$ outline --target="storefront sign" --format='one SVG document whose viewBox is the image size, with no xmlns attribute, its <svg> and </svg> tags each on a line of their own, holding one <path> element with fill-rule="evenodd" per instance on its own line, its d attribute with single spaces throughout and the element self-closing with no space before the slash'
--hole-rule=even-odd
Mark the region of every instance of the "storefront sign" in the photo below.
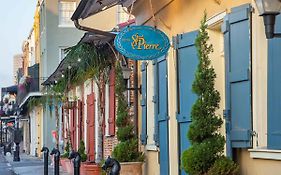
<svg viewBox="0 0 281 175">
<path fill-rule="evenodd" d="M 170 43 L 168 37 L 161 31 L 152 27 L 148 26 L 131 26 L 122 30 L 116 37 L 114 41 L 114 44 L 116 48 L 120 53 L 126 57 L 136 60 L 151 60 L 156 59 L 166 54 L 168 51 L 170 47 Z"/>
</svg>

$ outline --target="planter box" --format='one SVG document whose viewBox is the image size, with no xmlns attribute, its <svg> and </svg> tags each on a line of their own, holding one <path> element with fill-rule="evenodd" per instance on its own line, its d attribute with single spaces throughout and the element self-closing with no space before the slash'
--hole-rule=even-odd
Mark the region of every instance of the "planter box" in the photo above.
<svg viewBox="0 0 281 175">
<path fill-rule="evenodd" d="M 73 165 L 72 161 L 66 158 L 62 158 L 60 159 L 60 163 L 61 165 L 63 170 L 71 174 L 73 174 Z"/>
<path fill-rule="evenodd" d="M 82 164 L 81 162 L 80 170 L 80 174 L 83 175 L 100 175 L 101 173 L 101 166 L 100 168 L 97 164 L 91 163 L 87 163 L 83 162 Z"/>
<path fill-rule="evenodd" d="M 120 174 L 123 175 L 142 175 L 142 168 L 143 162 L 122 162 L 124 163 L 120 163 L 121 167 L 121 169 Z"/>
</svg>

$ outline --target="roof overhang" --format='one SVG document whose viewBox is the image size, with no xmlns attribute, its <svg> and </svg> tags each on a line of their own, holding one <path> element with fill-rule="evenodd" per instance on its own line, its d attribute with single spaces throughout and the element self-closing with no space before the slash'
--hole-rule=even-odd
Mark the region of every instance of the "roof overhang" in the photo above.
<svg viewBox="0 0 281 175">
<path fill-rule="evenodd" d="M 14 122 L 15 122 L 15 118 L 18 116 L 11 115 L 13 116 L 9 116 L 1 117 L 1 121 L 7 124 L 7 123 Z"/>
<path fill-rule="evenodd" d="M 137 0 L 81 0 L 81 1 L 78 6 L 71 19 L 73 20 L 84 19 L 88 17 L 98 13 L 112 7 L 116 5 L 121 5 L 127 7 L 131 5 L 132 3 L 136 1 Z"/>
<path fill-rule="evenodd" d="M 112 32 L 113 36 L 109 36 L 98 34 L 88 32 L 84 34 L 84 35 L 78 43 L 86 43 L 95 45 L 98 48 L 107 44 L 111 42 L 114 38 L 116 34 L 117 33 Z M 60 63 L 54 72 L 50 75 L 46 81 L 42 83 L 43 86 L 47 86 L 52 85 L 61 78 L 63 74 L 71 63 L 68 60 L 66 56 Z"/>
<path fill-rule="evenodd" d="M 24 107 L 27 102 L 28 102 L 30 98 L 35 97 L 40 97 L 44 95 L 40 92 L 30 92 L 23 100 L 21 104 L 19 105 L 19 109 L 20 108 Z"/>
</svg>

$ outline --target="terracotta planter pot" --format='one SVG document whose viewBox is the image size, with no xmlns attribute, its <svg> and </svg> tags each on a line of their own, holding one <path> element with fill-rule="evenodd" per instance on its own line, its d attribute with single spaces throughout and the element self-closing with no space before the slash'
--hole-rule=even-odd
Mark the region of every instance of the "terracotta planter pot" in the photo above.
<svg viewBox="0 0 281 175">
<path fill-rule="evenodd" d="M 80 171 L 80 175 L 100 175 L 101 173 L 101 167 L 100 167 L 96 164 L 83 162 L 82 164 L 81 162 Z"/>
<path fill-rule="evenodd" d="M 73 174 L 73 165 L 72 161 L 66 158 L 61 158 L 60 161 L 61 165 L 63 170 L 71 174 Z"/>
<path fill-rule="evenodd" d="M 122 162 L 124 163 L 120 163 L 121 167 L 121 169 L 120 174 L 123 175 L 142 175 L 142 167 L 143 163 L 141 162 Z"/>
</svg>

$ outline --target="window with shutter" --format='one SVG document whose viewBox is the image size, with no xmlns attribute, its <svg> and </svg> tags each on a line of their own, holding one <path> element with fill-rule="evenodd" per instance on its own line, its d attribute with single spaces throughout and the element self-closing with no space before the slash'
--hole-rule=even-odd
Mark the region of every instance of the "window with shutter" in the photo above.
<svg viewBox="0 0 281 175">
<path fill-rule="evenodd" d="M 109 135 L 115 135 L 115 125 L 116 111 L 116 107 L 115 89 L 115 69 L 116 68 L 112 67 L 109 74 L 109 117 L 108 121 L 109 127 Z"/>
<path fill-rule="evenodd" d="M 281 53 L 281 40 L 277 38 L 273 39 L 268 40 L 268 89 L 267 112 L 268 112 L 267 125 L 268 134 L 267 137 L 267 147 L 270 149 L 281 149 L 281 107 L 280 109 L 281 93 L 280 89 L 281 87 L 281 83 L 280 79 L 281 73 L 280 74 L 281 61 L 280 57 Z M 275 32 L 280 33 L 281 31 L 281 17 L 279 14 L 276 19 Z"/>
<path fill-rule="evenodd" d="M 141 67 L 142 77 L 142 97 L 141 101 L 142 111 L 142 121 L 141 138 L 141 143 L 144 145 L 148 144 L 147 143 L 147 63 L 145 62 L 143 62 Z"/>
<path fill-rule="evenodd" d="M 78 142 L 80 146 L 80 142 L 83 137 L 83 121 L 82 123 L 83 119 L 83 103 L 80 99 L 78 102 Z"/>
<path fill-rule="evenodd" d="M 74 108 L 70 110 L 71 112 L 70 111 L 71 121 L 71 130 L 70 128 L 71 134 L 71 139 L 72 147 L 75 151 L 77 149 L 77 145 L 76 142 L 77 144 L 76 135 L 76 108 Z"/>
<path fill-rule="evenodd" d="M 195 45 L 195 41 L 198 34 L 197 30 L 192 32 L 185 33 L 183 34 L 177 35 L 176 39 L 177 57 L 177 72 L 178 76 L 177 99 L 178 103 L 177 106 L 177 110 L 178 114 L 177 115 L 178 129 L 179 135 L 178 133 L 179 145 L 179 157 L 181 157 L 183 151 L 190 147 L 190 143 L 186 136 L 188 132 L 191 121 L 191 113 L 192 107 L 196 100 L 196 95 L 192 91 L 192 85 L 194 80 L 197 67 L 198 63 L 198 59 L 197 52 Z M 179 170 L 181 175 L 186 175 L 186 173 L 180 169 Z M 179 164 L 181 164 L 181 160 L 179 158 Z"/>
<path fill-rule="evenodd" d="M 252 129 L 252 110 L 251 103 L 252 105 L 251 92 L 251 7 L 248 3 L 247 5 L 240 6 L 232 9 L 231 13 L 226 16 L 222 27 L 222 31 L 224 34 L 225 60 L 226 82 L 226 105 L 225 116 L 226 120 L 229 125 L 227 125 L 227 139 L 231 139 L 228 147 L 237 148 L 247 148 L 252 146 L 252 137 L 251 133 Z"/>
<path fill-rule="evenodd" d="M 86 151 L 88 155 L 88 160 L 90 161 L 94 161 L 95 159 L 95 94 L 93 93 L 87 96 L 87 149 Z"/>
</svg>

